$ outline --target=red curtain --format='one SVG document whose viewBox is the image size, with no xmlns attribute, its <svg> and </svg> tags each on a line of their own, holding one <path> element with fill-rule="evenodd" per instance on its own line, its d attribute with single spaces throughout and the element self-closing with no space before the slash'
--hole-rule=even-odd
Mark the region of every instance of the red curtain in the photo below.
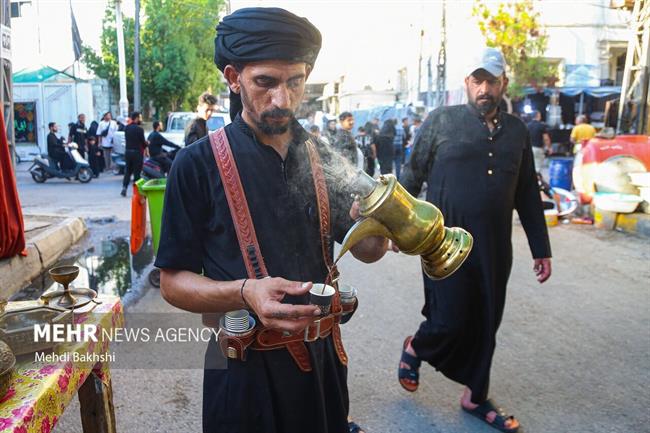
<svg viewBox="0 0 650 433">
<path fill-rule="evenodd" d="M 24 253 L 25 246 L 24 225 L 20 202 L 16 186 L 16 181 L 12 166 L 6 134 L 5 122 L 1 106 L 0 108 L 0 258 L 10 257 L 20 253 Z"/>
</svg>

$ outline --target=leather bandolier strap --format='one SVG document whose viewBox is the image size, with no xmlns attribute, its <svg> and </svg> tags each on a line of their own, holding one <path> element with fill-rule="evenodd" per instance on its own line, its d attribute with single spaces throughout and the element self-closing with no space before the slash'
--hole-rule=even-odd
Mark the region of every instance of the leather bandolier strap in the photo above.
<svg viewBox="0 0 650 433">
<path fill-rule="evenodd" d="M 264 262 L 239 174 L 224 128 L 209 134 L 211 146 L 222 182 L 249 279 L 259 279 L 267 277 L 268 273 Z M 239 359 L 245 360 L 245 350 L 249 347 L 256 350 L 270 350 L 286 348 L 302 371 L 311 371 L 311 361 L 305 342 L 312 342 L 319 338 L 326 338 L 331 332 L 337 354 L 342 364 L 347 365 L 347 356 L 343 347 L 339 325 L 342 309 L 337 288 L 331 307 L 332 314 L 318 320 L 303 331 L 294 334 L 266 328 L 260 323 L 254 338 L 234 339 L 234 345 L 221 339 L 220 344 L 224 353 L 231 348 L 236 348 Z M 315 144 L 310 138 L 306 143 L 317 197 L 323 258 L 327 267 L 331 271 L 333 266 L 330 255 L 330 217 L 329 200 L 325 178 Z M 211 326 L 218 326 L 213 315 L 204 314 L 204 324 Z M 332 281 L 326 282 L 337 287 Z"/>
</svg>

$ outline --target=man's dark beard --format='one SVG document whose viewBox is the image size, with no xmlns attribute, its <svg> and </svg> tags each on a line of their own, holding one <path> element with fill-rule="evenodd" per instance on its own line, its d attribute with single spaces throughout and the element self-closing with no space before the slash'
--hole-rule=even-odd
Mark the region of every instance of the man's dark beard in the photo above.
<svg viewBox="0 0 650 433">
<path fill-rule="evenodd" d="M 501 97 L 498 98 L 498 100 L 493 97 L 489 95 L 483 95 L 479 97 L 474 101 L 472 101 L 468 94 L 468 99 L 473 107 L 483 116 L 484 116 L 492 111 L 497 108 L 501 100 Z M 485 100 L 489 102 L 479 105 L 478 102 Z"/>
<path fill-rule="evenodd" d="M 275 108 L 275 109 L 262 112 L 260 116 L 260 120 L 255 120 L 255 124 L 260 131 L 266 135 L 280 135 L 286 133 L 293 122 L 295 118 L 294 114 L 291 110 Z M 289 121 L 283 125 L 276 125 L 268 123 L 268 119 L 281 118 L 285 118 L 289 116 Z"/>
<path fill-rule="evenodd" d="M 295 120 L 295 116 L 292 110 L 275 108 L 275 109 L 262 112 L 259 120 L 253 119 L 256 127 L 265 135 L 280 135 L 286 133 Z M 287 117 L 291 118 L 285 125 L 275 125 L 267 123 L 268 119 L 279 118 L 285 118 Z M 242 85 L 241 90 L 241 98 L 244 106 L 252 106 L 245 90 Z"/>
</svg>

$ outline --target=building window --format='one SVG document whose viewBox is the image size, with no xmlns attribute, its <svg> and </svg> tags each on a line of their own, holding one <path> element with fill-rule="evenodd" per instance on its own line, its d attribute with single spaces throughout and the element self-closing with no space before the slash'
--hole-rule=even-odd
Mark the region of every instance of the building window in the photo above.
<svg viewBox="0 0 650 433">
<path fill-rule="evenodd" d="M 32 6 L 31 5 L 31 0 L 29 1 L 12 1 L 11 4 L 11 18 L 17 18 L 22 17 L 22 10 L 23 6 L 28 5 Z"/>
</svg>

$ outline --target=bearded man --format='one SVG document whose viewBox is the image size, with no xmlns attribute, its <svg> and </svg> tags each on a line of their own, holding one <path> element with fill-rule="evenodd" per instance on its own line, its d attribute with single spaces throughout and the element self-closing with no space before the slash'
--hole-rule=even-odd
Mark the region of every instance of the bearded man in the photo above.
<svg viewBox="0 0 650 433">
<path fill-rule="evenodd" d="M 280 8 L 244 8 L 224 17 L 217 27 L 215 62 L 229 84 L 231 124 L 186 147 L 177 154 L 167 181 L 161 238 L 155 266 L 161 267 L 161 294 L 170 304 L 187 311 L 208 314 L 247 309 L 257 324 L 252 335 L 230 335 L 211 340 L 206 352 L 203 391 L 203 433 L 358 433 L 360 426 L 348 420 L 347 360 L 339 329 L 342 307 L 335 293 L 329 314 L 308 302 L 313 283 L 330 282 L 334 239 L 340 243 L 358 215 L 358 204 L 353 204 L 344 182 L 335 183 L 325 176 L 323 167 L 340 164 L 329 146 L 313 140 L 297 121 L 294 114 L 303 99 L 306 82 L 321 47 L 321 33 L 307 20 Z M 352 254 L 366 263 L 382 258 L 389 244 L 385 238 L 370 237 L 353 247 Z"/>
<path fill-rule="evenodd" d="M 424 276 L 425 302 L 422 312 L 426 319 L 415 334 L 406 338 L 399 368 L 399 382 L 407 390 L 413 392 L 418 388 L 418 369 L 423 359 L 449 378 L 466 386 L 461 399 L 461 408 L 503 432 L 517 432 L 520 423 L 488 399 L 489 379 L 497 332 L 504 308 L 507 284 L 512 264 L 512 247 L 511 243 L 513 210 L 517 210 L 528 239 L 534 262 L 533 268 L 539 282 L 543 284 L 551 275 L 550 245 L 537 183 L 529 134 L 525 124 L 515 117 L 500 110 L 499 106 L 508 84 L 503 56 L 495 48 L 487 48 L 471 67 L 465 81 L 469 104 L 439 108 L 431 113 L 421 127 L 414 142 L 414 149 L 401 181 L 410 193 L 417 197 L 424 181 L 428 185 L 426 199 L 441 209 L 447 226 L 461 226 L 473 235 L 474 246 L 465 264 L 451 276 L 443 280 L 434 281 Z"/>
</svg>

